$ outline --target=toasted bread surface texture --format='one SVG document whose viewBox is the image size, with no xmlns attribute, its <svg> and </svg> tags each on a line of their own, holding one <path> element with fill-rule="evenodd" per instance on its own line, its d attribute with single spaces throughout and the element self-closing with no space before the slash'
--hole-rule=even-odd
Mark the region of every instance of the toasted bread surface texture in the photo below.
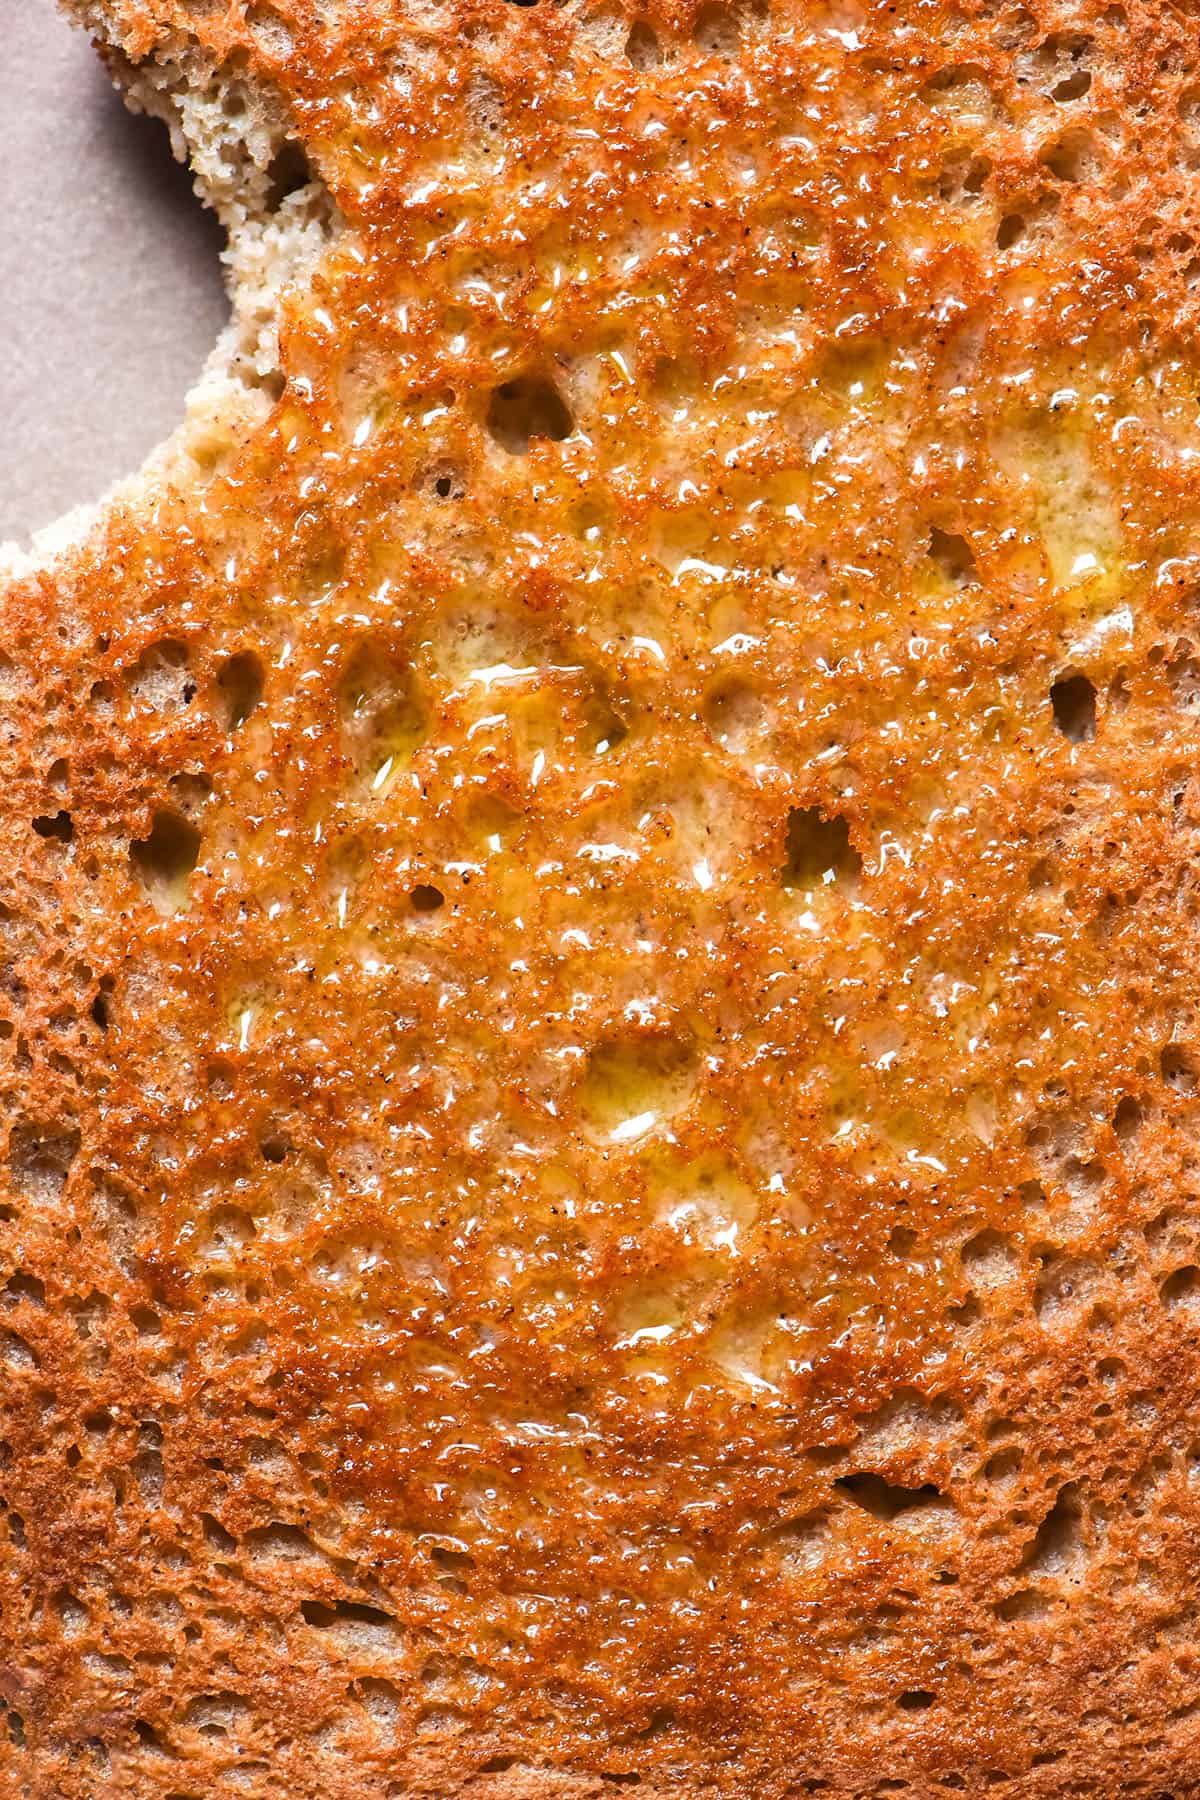
<svg viewBox="0 0 1200 1800">
<path fill-rule="evenodd" d="M 70 545 L 10 564 L 0 640 L 0 1793 L 25 1800 L 595 1800 L 606 1794 L 1126 1800 L 1200 1794 L 1200 1013 L 1200 349 L 1200 23 L 1188 5 L 1090 0 L 647 0 L 72 0 L 134 104 L 163 116 L 228 230 L 234 319 L 175 439 Z"/>
</svg>

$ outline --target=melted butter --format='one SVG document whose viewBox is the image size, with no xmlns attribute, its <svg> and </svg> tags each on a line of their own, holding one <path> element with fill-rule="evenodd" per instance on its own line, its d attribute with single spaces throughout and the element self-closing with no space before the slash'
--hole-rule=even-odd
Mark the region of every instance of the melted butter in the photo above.
<svg viewBox="0 0 1200 1800">
<path fill-rule="evenodd" d="M 252 1309 L 267 1342 L 263 1397 L 298 1424 L 367 1561 L 389 1572 L 413 1627 L 475 1642 L 488 1595 L 487 1707 L 528 1720 L 555 1681 L 563 1742 L 587 1761 L 591 1723 L 558 1678 L 584 1659 L 605 1700 L 605 1747 L 647 1731 L 661 1697 L 648 1670 L 675 1670 L 708 1745 L 749 1727 L 722 1671 L 751 1665 L 793 1772 L 812 1738 L 803 1693 L 830 1665 L 816 1622 L 763 1601 L 762 1520 L 828 1504 L 828 1471 L 809 1450 L 854 1440 L 855 1419 L 901 1388 L 931 1396 L 971 1378 L 960 1243 L 983 1222 L 1018 1231 L 1038 1109 L 1067 1084 L 1081 1116 L 1107 1117 L 1192 959 L 1161 920 L 1160 974 L 1132 999 L 1141 951 L 1103 911 L 1171 857 L 1168 820 L 1192 739 L 1159 730 L 1174 654 L 1146 662 L 1124 701 L 1106 685 L 1142 646 L 1174 640 L 1195 530 L 1171 475 L 1196 428 L 1184 370 L 1151 382 L 1133 350 L 1072 365 L 1062 317 L 1078 307 L 1093 343 L 1129 344 L 1127 287 L 1102 209 L 1001 253 L 1001 186 L 959 168 L 960 129 L 988 131 L 1002 104 L 982 75 L 932 89 L 933 16 L 915 58 L 904 21 L 867 6 L 746 21 L 741 60 L 691 47 L 645 72 L 613 66 L 546 9 L 505 9 L 522 51 L 498 62 L 503 146 L 483 157 L 467 84 L 482 53 L 451 7 L 424 18 L 398 94 L 333 27 L 300 24 L 294 113 L 347 222 L 283 331 L 285 397 L 250 431 L 201 420 L 189 468 L 149 521 L 117 512 L 71 599 L 87 626 L 42 658 L 89 692 L 99 670 L 119 699 L 102 731 L 124 793 L 178 807 L 174 779 L 204 770 L 212 792 L 193 807 L 202 850 L 160 916 L 128 867 L 142 798 L 85 883 L 89 965 L 117 973 L 94 1158 L 153 1201 L 151 1265 L 172 1305 L 219 1337 Z M 1057 728 L 1049 692 L 1069 655 L 1094 674 L 1097 730 L 1072 742 Z M 220 670 L 249 650 L 264 675 L 248 717 L 220 712 Z M 184 647 L 192 700 L 144 661 L 162 643 Z M 470 1559 L 472 1587 L 448 1585 L 429 1544 Z M 704 1756 L 680 1725 L 678 1771 Z M 887 1595 L 890 1563 L 855 1575 Z M 543 1654 L 541 1608 L 563 1634 Z"/>
</svg>

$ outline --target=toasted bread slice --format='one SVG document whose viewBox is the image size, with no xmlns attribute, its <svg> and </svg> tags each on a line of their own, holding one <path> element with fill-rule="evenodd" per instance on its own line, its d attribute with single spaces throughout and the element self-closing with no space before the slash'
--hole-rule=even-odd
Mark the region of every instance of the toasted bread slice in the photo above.
<svg viewBox="0 0 1200 1800">
<path fill-rule="evenodd" d="M 1182 5 L 1072 4 L 566 0 L 74 0 L 135 104 L 163 113 L 229 231 L 235 323 L 179 436 L 74 542 L 17 568 L 5 590 L 0 888 L 3 1072 L 0 1789 L 33 1800 L 583 1800 L 604 1795 L 1122 1797 L 1193 1794 L 1200 1762 L 1195 1536 L 1200 1517 L 1200 1021 L 1197 1016 L 1200 654 L 1196 21 Z"/>
</svg>

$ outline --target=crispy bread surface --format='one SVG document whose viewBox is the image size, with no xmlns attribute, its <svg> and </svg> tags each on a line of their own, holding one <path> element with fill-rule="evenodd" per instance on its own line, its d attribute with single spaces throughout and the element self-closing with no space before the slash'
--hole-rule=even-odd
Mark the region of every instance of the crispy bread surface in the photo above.
<svg viewBox="0 0 1200 1800">
<path fill-rule="evenodd" d="M 1200 662 L 1199 25 L 1185 4 L 661 0 L 634 14 L 618 0 L 76 0 L 135 103 L 166 115 L 230 230 L 236 316 L 219 380 L 160 461 L 71 549 L 8 579 L 0 667 L 0 1047 L 6 1131 L 0 1156 L 0 1792 L 27 1800 L 593 1800 L 605 1794 L 1125 1800 L 1200 1793 L 1200 1016 L 1197 1012 Z"/>
</svg>

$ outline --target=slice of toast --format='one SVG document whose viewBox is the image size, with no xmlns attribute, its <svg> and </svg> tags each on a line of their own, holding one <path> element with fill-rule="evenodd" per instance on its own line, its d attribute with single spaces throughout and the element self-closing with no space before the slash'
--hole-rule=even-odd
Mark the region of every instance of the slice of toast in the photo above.
<svg viewBox="0 0 1200 1800">
<path fill-rule="evenodd" d="M 72 0 L 134 104 L 163 116 L 228 230 L 234 317 L 186 420 L 155 462 L 69 538 L 11 565 L 0 648 L 0 1043 L 6 1132 L 0 1164 L 0 1792 L 27 1800 L 593 1800 L 605 1794 L 1131 1800 L 1198 1790 L 1200 1682 L 1194 1540 L 1200 1517 L 1200 1023 L 1196 1008 L 1200 562 L 1198 22 L 1182 3 L 625 0 Z"/>
</svg>

